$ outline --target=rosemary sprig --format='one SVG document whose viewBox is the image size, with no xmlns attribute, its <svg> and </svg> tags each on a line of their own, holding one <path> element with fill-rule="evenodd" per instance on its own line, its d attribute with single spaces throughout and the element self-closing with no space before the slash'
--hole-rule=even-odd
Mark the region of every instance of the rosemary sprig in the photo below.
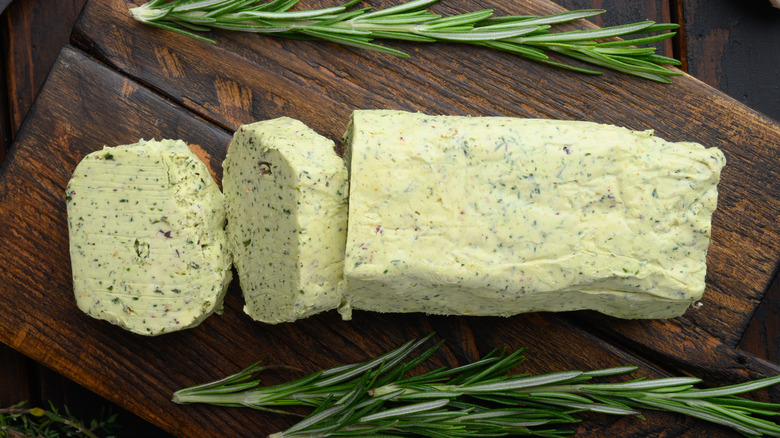
<svg viewBox="0 0 780 438">
<path fill-rule="evenodd" d="M 242 406 L 275 412 L 287 413 L 275 407 L 296 405 L 300 406 L 319 407 L 324 400 L 333 397 L 342 397 L 353 392 L 365 378 L 374 385 L 386 385 L 401 378 L 407 372 L 429 357 L 440 347 L 441 343 L 437 344 L 415 359 L 406 363 L 400 363 L 429 339 L 430 335 L 418 341 L 410 341 L 398 348 L 367 362 L 342 366 L 316 372 L 302 378 L 282 384 L 269 387 L 259 387 L 259 381 L 247 381 L 253 375 L 268 368 L 257 362 L 238 373 L 216 381 L 180 390 L 174 393 L 173 401 L 177 403 L 206 403 L 227 406 Z"/>
<path fill-rule="evenodd" d="M 412 0 L 386 9 L 373 11 L 369 8 L 352 8 L 361 0 L 351 0 L 339 6 L 291 12 L 299 0 L 272 0 L 266 3 L 249 0 L 154 0 L 131 9 L 132 16 L 141 22 L 194 37 L 206 41 L 215 42 L 200 34 L 215 29 L 259 33 L 281 37 L 327 41 L 408 58 L 408 53 L 373 42 L 378 39 L 414 41 L 422 43 L 451 42 L 477 45 L 512 53 L 537 62 L 589 74 L 600 74 L 600 71 L 555 61 L 547 53 L 557 53 L 589 64 L 664 83 L 670 83 L 669 77 L 682 74 L 661 65 L 680 65 L 680 61 L 655 54 L 655 47 L 635 47 L 671 38 L 676 33 L 664 31 L 676 29 L 677 24 L 659 24 L 649 21 L 591 30 L 550 33 L 551 26 L 603 14 L 604 10 L 595 9 L 572 11 L 544 16 L 519 15 L 495 17 L 489 9 L 443 17 L 425 9 L 439 0 Z M 663 33 L 622 41 L 599 42 L 604 39 L 657 32 Z"/>
<path fill-rule="evenodd" d="M 251 377 L 266 368 L 257 363 L 238 373 L 217 381 L 180 390 L 174 393 L 173 401 L 177 403 L 207 403 L 226 406 L 242 406 L 280 413 L 290 413 L 283 408 L 290 406 L 307 406 L 313 408 L 312 413 L 288 430 L 270 435 L 275 438 L 356 437 L 367 436 L 487 437 L 512 435 L 565 436 L 574 433 L 567 425 L 578 422 L 577 413 L 592 412 L 610 415 L 632 415 L 641 418 L 640 410 L 645 409 L 680 413 L 725 426 L 751 437 L 780 436 L 780 426 L 765 417 L 780 415 L 780 404 L 751 401 L 738 395 L 780 383 L 780 376 L 718 388 L 697 389 L 700 378 L 676 377 L 653 379 L 636 379 L 618 382 L 592 382 L 593 379 L 612 378 L 636 371 L 637 367 L 627 366 L 585 371 L 564 371 L 532 376 L 509 373 L 524 362 L 523 349 L 508 353 L 504 350 L 494 350 L 478 361 L 454 368 L 444 367 L 417 374 L 409 373 L 430 358 L 442 346 L 441 341 L 413 358 L 413 353 L 431 338 L 432 334 L 418 341 L 410 341 L 398 348 L 369 361 L 319 371 L 302 378 L 278 385 L 264 387 Z"/>
</svg>

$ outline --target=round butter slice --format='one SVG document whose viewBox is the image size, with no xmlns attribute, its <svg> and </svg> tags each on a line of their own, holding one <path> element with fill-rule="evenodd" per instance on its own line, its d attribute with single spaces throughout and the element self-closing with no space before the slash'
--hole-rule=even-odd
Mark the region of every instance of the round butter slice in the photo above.
<svg viewBox="0 0 780 438">
<path fill-rule="evenodd" d="M 228 237 L 246 304 L 243 310 L 254 319 L 268 323 L 288 322 L 339 307 L 343 301 L 340 286 L 346 240 L 348 183 L 345 162 L 335 153 L 333 142 L 319 135 L 298 120 L 283 117 L 242 126 L 234 135 L 224 163 L 223 187 L 226 201 Z"/>
<path fill-rule="evenodd" d="M 70 245 L 74 291 L 78 307 L 93 318 L 105 320 L 138 334 L 152 336 L 194 327 L 215 311 L 221 311 L 224 294 L 231 279 L 231 259 L 226 240 L 223 196 L 203 162 L 180 140 L 142 141 L 135 144 L 106 148 L 86 156 L 76 168 L 66 190 Z"/>
</svg>

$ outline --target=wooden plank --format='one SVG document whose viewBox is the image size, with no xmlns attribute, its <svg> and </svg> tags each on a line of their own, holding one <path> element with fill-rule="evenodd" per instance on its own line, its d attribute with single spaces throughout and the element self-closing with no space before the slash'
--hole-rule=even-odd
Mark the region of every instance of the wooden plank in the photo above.
<svg viewBox="0 0 780 438">
<path fill-rule="evenodd" d="M 121 76 L 69 47 L 63 51 L 18 137 L 0 178 L 0 239 L 15 256 L 0 274 L 0 294 L 6 304 L 0 311 L 0 340 L 112 401 L 181 436 L 256 436 L 287 428 L 295 419 L 246 409 L 172 405 L 169 398 L 175 389 L 221 377 L 257 360 L 298 366 L 305 371 L 368 359 L 411 338 L 435 331 L 448 341 L 443 354 L 434 358 L 434 364 L 463 364 L 498 346 L 531 348 L 523 370 L 532 373 L 574 368 L 583 369 L 631 363 L 641 364 L 644 375 L 661 376 L 662 372 L 550 314 L 535 314 L 514 318 L 466 318 L 357 313 L 351 322 L 342 322 L 334 311 L 294 323 L 272 326 L 253 322 L 241 311 L 242 301 L 235 283 L 229 290 L 224 315 L 208 318 L 199 328 L 154 338 L 140 337 L 82 314 L 72 302 L 63 189 L 80 158 L 104 144 L 128 143 L 139 137 L 177 137 L 194 144 L 219 179 L 229 133 L 191 115 L 131 80 Z M 664 430 L 676 436 L 697 436 L 705 429 L 710 436 L 731 436 L 726 430 L 660 413 L 648 415 L 648 421 L 596 418 L 579 426 L 583 436 L 646 436 L 647 430 Z M 265 382 L 273 384 L 285 376 L 269 374 Z"/>
<path fill-rule="evenodd" d="M 47 75 L 54 60 L 67 40 L 76 19 L 86 0 L 61 0 L 54 2 L 46 0 L 16 0 L 9 5 L 6 12 L 4 25 L 7 30 L 7 57 L 8 91 L 12 133 L 18 131 L 24 119 Z"/>
<path fill-rule="evenodd" d="M 722 148 L 730 161 L 722 177 L 720 206 L 714 217 L 707 293 L 701 309 L 689 311 L 684 318 L 674 321 L 627 322 L 597 319 L 601 325 L 644 345 L 651 341 L 660 356 L 687 357 L 690 363 L 698 363 L 697 351 L 688 351 L 673 343 L 682 327 L 694 327 L 686 333 L 700 345 L 736 345 L 756 306 L 767 289 L 780 257 L 780 231 L 776 218 L 780 210 L 780 189 L 777 185 L 780 133 L 778 125 L 691 77 L 676 78 L 674 85 L 666 86 L 612 73 L 594 77 L 556 70 L 501 53 L 453 45 L 426 46 L 400 42 L 392 45 L 412 54 L 411 59 L 401 61 L 387 56 L 316 42 L 286 41 L 253 35 L 214 33 L 217 44 L 208 44 L 157 29 L 144 29 L 127 16 L 125 2 L 117 0 L 89 3 L 74 30 L 74 42 L 130 76 L 135 77 L 193 111 L 232 130 L 242 123 L 283 115 L 296 116 L 330 138 L 339 139 L 351 109 L 371 107 L 396 108 L 450 114 L 495 115 L 587 120 L 611 123 L 635 129 L 653 129 L 668 140 L 691 140 Z M 562 10 L 552 3 L 539 1 L 502 5 L 501 13 L 550 13 Z M 460 4 L 460 12 L 487 6 L 486 2 Z M 451 8 L 458 9 L 458 2 L 448 2 Z M 228 74 L 222 70 L 226 64 L 232 66 Z"/>
<path fill-rule="evenodd" d="M 452 45 L 430 46 L 396 43 L 414 56 L 405 61 L 328 44 L 278 40 L 250 35 L 218 35 L 218 45 L 209 45 L 130 22 L 125 2 L 90 2 L 73 37 L 89 54 L 64 50 L 0 175 L 0 239 L 15 256 L 0 274 L 0 295 L 8 305 L 0 311 L 0 339 L 106 397 L 183 436 L 223 435 L 242 436 L 274 432 L 294 420 L 247 410 L 173 406 L 169 394 L 180 387 L 220 377 L 255 360 L 296 365 L 306 370 L 364 359 L 434 329 L 450 342 L 438 363 L 463 363 L 496 346 L 530 347 L 527 372 L 599 367 L 643 361 L 621 350 L 628 347 L 655 363 L 699 371 L 707 380 L 729 382 L 778 370 L 771 365 L 738 354 L 733 348 L 778 261 L 776 154 L 766 150 L 780 138 L 776 124 L 746 109 L 691 78 L 681 78 L 671 88 L 608 73 L 598 79 L 550 69 L 503 54 Z M 103 144 L 118 144 L 149 136 L 178 137 L 197 144 L 218 178 L 229 132 L 241 123 L 282 115 L 297 117 L 338 141 L 352 108 L 388 107 L 456 114 L 490 114 L 598 120 L 641 129 L 651 127 L 671 140 L 696 139 L 726 149 L 730 162 L 724 177 L 721 209 L 716 216 L 709 285 L 704 307 L 674 321 L 617 321 L 588 312 L 565 315 L 534 314 L 508 318 L 453 318 L 359 313 L 347 324 L 331 313 L 279 327 L 254 323 L 241 313 L 242 302 L 235 284 L 229 294 L 224 316 L 210 318 L 198 329 L 151 339 L 137 337 L 81 314 L 72 303 L 63 196 L 64 187 L 79 158 Z M 579 429 L 584 436 L 646 436 L 649 430 L 684 436 L 729 436 L 723 430 L 658 414 L 645 423 L 625 420 L 588 422 Z M 501 4 L 503 13 L 541 13 L 559 10 L 551 3 Z M 472 10 L 490 2 L 451 2 L 445 8 Z M 740 125 L 711 123 L 739 115 Z M 594 336 L 598 324 L 609 343 Z M 191 116 L 190 111 L 215 124 Z M 648 364 L 651 375 L 661 375 Z"/>
<path fill-rule="evenodd" d="M 770 6 L 769 2 L 738 2 L 679 0 L 679 4 L 686 27 L 686 46 L 690 73 L 710 85 L 775 119 L 780 121 L 780 85 L 778 73 L 780 69 L 780 56 L 765 56 L 780 51 L 780 29 L 776 25 L 780 12 Z M 773 285 L 757 309 L 739 345 L 745 351 L 776 363 L 780 360 L 778 349 L 780 333 L 776 318 L 771 318 L 780 306 L 780 277 L 776 277 Z"/>
<path fill-rule="evenodd" d="M 86 0 L 59 1 L 15 0 L 13 7 L 6 9 L 12 0 L 0 1 L 0 10 L 4 10 L 1 18 L 3 35 L 3 64 L 0 73 L 0 99 L 3 103 L 0 113 L 0 133 L 2 137 L 0 147 L 0 164 L 4 160 L 5 154 L 62 47 L 67 44 L 72 26 Z M 0 407 L 27 400 L 30 407 L 34 405 L 48 407 L 49 401 L 60 408 L 67 406 L 77 418 L 97 418 L 104 408 L 119 413 L 118 419 L 126 436 L 159 436 L 162 432 L 128 412 L 109 405 L 107 401 L 94 396 L 78 385 L 56 374 L 4 345 L 0 345 Z"/>
<path fill-rule="evenodd" d="M 736 99 L 776 120 L 780 120 L 780 47 L 780 28 L 777 24 L 780 17 L 780 10 L 772 7 L 769 1 L 735 2 L 724 0 L 681 0 L 687 29 L 687 42 L 689 73 L 704 82 L 723 91 Z"/>
<path fill-rule="evenodd" d="M 28 407 L 37 406 L 48 410 L 52 405 L 61 412 L 68 410 L 74 417 L 88 424 L 94 419 L 100 419 L 113 414 L 117 415 L 116 422 L 120 427 L 115 436 L 124 437 L 147 438 L 167 438 L 172 436 L 158 428 L 110 402 L 69 379 L 65 378 L 49 368 L 39 364 L 35 364 L 30 367 L 30 377 L 33 394 L 29 399 Z"/>
<path fill-rule="evenodd" d="M 739 345 L 741 349 L 754 355 L 774 363 L 780 363 L 780 318 L 776 318 L 780 311 L 780 276 L 777 276 L 761 304 L 757 309 L 752 320 L 747 328 Z"/>
<path fill-rule="evenodd" d="M 27 408 L 40 407 L 48 410 L 52 405 L 61 412 L 68 410 L 74 417 L 87 423 L 93 419 L 105 418 L 104 415 L 117 414 L 117 422 L 121 427 L 121 433 L 116 436 L 132 437 L 165 438 L 171 435 L 142 420 L 133 414 L 112 404 L 81 386 L 38 364 L 4 344 L 0 342 L 0 375 L 2 392 L 0 390 L 0 409 L 9 407 L 24 401 Z"/>
<path fill-rule="evenodd" d="M 3 376 L 3 389 L 0 393 L 0 408 L 8 407 L 23 401 L 30 400 L 31 394 L 28 382 L 29 382 L 28 370 L 31 364 L 29 359 L 4 344 L 0 344 L 0 376 Z"/>
<path fill-rule="evenodd" d="M 6 152 L 12 141 L 13 133 L 10 124 L 10 112 L 7 94 L 7 88 L 4 86 L 0 86 L 0 165 L 5 157 Z M 7 31 L 5 28 L 0 30 L 0 41 L 2 41 L 2 45 L 0 45 L 0 57 L 2 57 L 0 63 L 0 84 L 7 84 L 7 78 L 6 64 L 7 54 Z M 3 12 L 0 16 L 0 22 L 6 22 L 7 12 Z"/>
<path fill-rule="evenodd" d="M 91 62 L 92 70 L 81 68 L 84 57 L 69 51 L 60 61 L 60 73 L 52 79 L 48 90 L 33 108 L 33 118 L 44 118 L 46 122 L 26 124 L 3 169 L 0 193 L 2 200 L 3 234 L 4 250 L 18 249 L 17 256 L 5 264 L 2 276 L 7 283 L 1 288 L 6 310 L 15 309 L 2 317 L 3 341 L 19 350 L 28 351 L 34 359 L 70 376 L 78 375 L 83 379 L 105 379 L 103 394 L 121 398 L 126 396 L 115 383 L 116 376 L 105 374 L 112 361 L 120 360 L 117 356 L 103 357 L 102 343 L 91 337 L 97 334 L 108 335 L 97 326 L 92 328 L 92 336 L 85 337 L 74 329 L 85 321 L 74 305 L 70 288 L 67 238 L 62 191 L 75 165 L 85 154 L 106 144 L 122 144 L 136 141 L 140 136 L 160 138 L 161 134 L 184 138 L 195 145 L 205 138 L 212 144 L 195 147 L 206 160 L 217 144 L 223 153 L 228 134 L 196 121 L 179 109 L 157 99 L 153 94 Z M 139 397 L 134 408 L 141 410 L 147 402 Z M 49 239 L 47 230 L 58 230 L 59 238 Z M 112 92 L 113 101 L 99 98 L 101 93 Z M 32 254 L 38 251 L 48 254 L 47 261 Z M 42 287 L 31 293 L 31 283 L 40 283 Z M 135 130 L 133 122 L 144 127 L 142 134 Z M 106 85 L 106 90 L 96 89 L 97 84 Z M 83 360 L 92 360 L 92 370 Z M 44 207 L 45 212 L 34 208 L 36 204 Z M 210 164 L 218 170 L 220 161 Z M 162 362 L 156 365 L 162 370 L 166 364 Z M 133 108 L 132 117 L 126 112 Z"/>
</svg>

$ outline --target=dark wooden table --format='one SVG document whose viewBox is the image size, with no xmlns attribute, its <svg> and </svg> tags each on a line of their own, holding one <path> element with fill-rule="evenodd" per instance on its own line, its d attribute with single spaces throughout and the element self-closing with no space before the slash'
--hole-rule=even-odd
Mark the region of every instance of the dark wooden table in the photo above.
<svg viewBox="0 0 780 438">
<path fill-rule="evenodd" d="M 121 35 L 106 18 L 115 1 L 106 2 L 109 6 L 89 5 L 77 22 L 84 0 L 51 3 L 44 0 L 14 0 L 3 14 L 6 87 L 1 125 L 5 141 L 0 155 L 28 156 L 26 140 L 40 135 L 40 122 L 60 116 L 51 109 L 59 90 L 76 90 L 100 83 L 107 103 L 117 87 L 134 108 L 152 108 L 167 117 L 151 121 L 146 132 L 178 136 L 195 142 L 209 136 L 203 149 L 214 158 L 211 165 L 219 170 L 219 149 L 236 125 L 276 111 L 304 114 L 314 109 L 296 109 L 285 102 L 295 100 L 295 93 L 284 88 L 297 85 L 295 79 L 274 68 L 284 60 L 268 56 L 264 75 L 275 95 L 258 97 L 272 108 L 253 107 L 245 101 L 213 96 L 223 107 L 208 107 L 209 93 L 237 96 L 262 93 L 265 87 L 244 73 L 260 59 L 240 50 L 253 44 L 246 37 L 229 37 L 223 41 L 233 48 L 236 63 L 242 64 L 233 81 L 215 83 L 218 89 L 184 90 L 177 87 L 175 65 L 169 62 L 189 62 L 161 51 L 133 54 L 158 60 L 168 75 L 147 68 L 116 48 L 128 43 L 110 39 Z M 598 362 L 605 366 L 624 359 L 646 361 L 650 373 L 694 373 L 716 384 L 769 373 L 778 361 L 779 320 L 774 318 L 780 305 L 780 283 L 776 277 L 780 256 L 775 245 L 760 247 L 768 253 L 742 256 L 762 260 L 744 269 L 718 273 L 708 279 L 717 316 L 689 315 L 677 322 L 659 322 L 645 328 L 614 322 L 585 312 L 566 315 L 529 315 L 523 323 L 515 319 L 508 323 L 488 318 L 480 321 L 445 318 L 421 319 L 405 315 L 386 322 L 394 327 L 405 327 L 400 334 L 417 335 L 433 327 L 450 340 L 450 357 L 456 361 L 466 360 L 485 347 L 519 342 L 516 338 L 494 330 L 523 330 L 523 343 L 535 349 L 558 349 L 559 353 L 541 352 L 539 356 L 561 365 L 593 364 L 592 358 L 560 357 L 572 349 L 549 339 L 553 333 L 569 341 L 577 339 L 604 357 Z M 705 99 L 719 108 L 701 108 L 706 114 L 718 114 L 725 119 L 729 109 L 746 120 L 733 120 L 731 129 L 708 128 L 706 121 L 700 121 L 704 135 L 728 143 L 721 135 L 770 126 L 780 117 L 780 12 L 761 1 L 748 2 L 675 0 L 655 0 L 627 6 L 625 1 L 560 0 L 556 3 L 568 8 L 604 7 L 609 13 L 593 21 L 600 26 L 646 19 L 680 22 L 683 26 L 679 37 L 659 46 L 664 53 L 684 61 L 683 67 L 694 77 L 715 88 L 709 88 L 689 77 L 676 82 L 689 99 Z M 80 348 L 88 359 L 101 356 L 73 339 L 48 339 L 68 345 L 28 346 L 21 338 L 40 341 L 41 328 L 33 321 L 29 327 L 5 327 L 0 339 L 14 348 L 0 343 L 0 407 L 25 399 L 38 403 L 46 399 L 71 406 L 77 414 L 91 415 L 96 405 L 119 404 L 128 425 L 126 436 L 153 436 L 164 433 L 134 417 L 131 411 L 168 429 L 191 434 L 197 425 L 174 424 L 149 410 L 138 397 L 113 394 L 92 378 L 81 375 L 78 366 L 57 355 L 61 348 Z M 497 108 L 525 115 L 598 119 L 605 116 L 614 123 L 641 124 L 647 119 L 617 116 L 611 107 L 602 116 L 598 107 L 599 95 L 592 94 L 593 102 L 558 100 L 548 109 L 534 100 L 523 102 L 500 101 Z M 729 244 L 739 242 L 728 222 L 753 213 L 751 206 L 727 195 L 718 227 L 724 232 L 714 238 L 716 266 L 734 260 L 740 269 L 739 254 L 728 253 Z M 769 212 L 777 212 L 777 163 L 778 143 L 754 145 L 774 153 L 764 158 L 769 174 L 752 176 L 757 180 L 738 184 L 759 193 L 761 185 L 766 189 Z M 328 46 L 302 46 L 316 58 L 332 48 L 337 55 L 334 74 L 344 74 L 347 63 L 358 59 L 372 66 L 390 66 L 391 60 Z M 552 91 L 563 87 L 561 78 L 580 81 L 579 76 L 557 72 L 519 60 L 528 77 L 541 79 Z M 359 337 L 353 349 L 335 356 L 324 345 L 320 354 L 335 362 L 362 358 L 361 354 L 375 353 L 392 343 L 361 344 L 367 337 Z M 311 321 L 270 330 L 280 336 L 293 337 L 339 323 L 331 315 Z M 607 74 L 604 82 L 591 78 L 581 79 L 609 97 L 634 98 L 618 76 Z M 448 94 L 438 110 L 489 111 L 487 96 L 478 92 L 470 105 L 455 94 Z M 180 383 L 192 383 L 236 369 L 235 357 L 215 355 L 222 361 L 183 378 Z M 638 437 L 649 432 L 634 425 L 590 424 L 581 431 L 584 436 L 607 436 L 618 430 Z M 305 71 L 326 87 L 335 83 L 327 66 L 309 66 L 291 59 L 292 70 Z M 737 285 L 754 289 L 747 304 L 730 302 L 723 285 Z M 670 137 L 677 130 L 685 130 L 685 118 L 672 116 L 653 127 Z M 659 346 L 647 338 L 667 339 L 676 332 L 684 342 L 703 341 L 703 345 Z M 67 173 L 67 169 L 49 169 L 40 174 L 42 194 L 59 179 L 51 175 Z M 777 239 L 778 228 L 775 222 L 758 220 L 767 239 Z M 6 246 L 0 274 L 18 273 Z M 696 436 L 697 423 L 669 427 L 672 432 Z M 25 278 L 59 286 L 58 294 L 68 290 L 62 278 Z M 694 112 L 677 102 L 659 99 L 653 105 Z M 262 43 L 282 54 L 291 49 L 289 43 L 274 41 Z M 330 101 L 323 109 L 342 114 L 349 103 Z M 698 327 L 735 328 L 735 333 L 702 333 Z M 10 186 L 0 186 L 0 203 L 13 198 Z M 422 75 L 435 86 L 444 72 L 433 71 Z M 61 215 L 41 218 L 41 224 L 60 226 Z M 0 289 L 0 298 L 12 304 L 10 285 Z M 515 12 L 532 12 L 520 3 L 501 7 Z M 230 325 L 240 331 L 249 321 L 239 316 Z M 197 113 L 209 122 L 192 125 L 190 113 Z M 95 112 L 94 123 L 103 121 L 97 113 L 107 109 L 96 106 L 83 109 Z M 771 118 L 766 118 L 727 98 L 722 92 Z M 230 315 L 238 315 L 238 299 L 228 302 Z M 389 93 L 370 103 L 392 105 Z M 316 129 L 330 133 L 327 115 Z M 192 408 L 197 414 L 223 416 L 206 409 Z M 664 424 L 664 418 L 649 418 L 652 428 Z M 64 131 L 57 134 L 85 139 L 82 133 Z M 503 64 L 509 62 L 504 56 L 483 55 Z M 74 379 L 101 393 L 97 395 L 70 380 Z M 737 325 L 722 324 L 718 319 L 739 320 Z M 185 45 L 196 43 L 172 37 L 176 44 Z M 294 352 L 277 354 L 276 359 L 294 356 Z M 125 136 L 139 135 L 130 128 L 123 130 Z M 72 308 L 64 308 L 62 315 L 67 319 Z M 116 378 L 109 369 L 103 379 Z M 162 98 L 146 88 L 164 92 Z M 18 165 L 9 161 L 2 170 Z M 51 66 L 55 69 L 44 87 Z M 16 350 L 35 356 L 34 361 Z M 756 159 L 747 151 L 744 159 Z M 415 52 L 415 56 L 425 57 L 424 51 Z M 481 1 L 481 7 L 495 4 Z M 723 308 L 733 306 L 733 314 Z M 477 335 L 486 339 L 474 342 Z"/>
</svg>

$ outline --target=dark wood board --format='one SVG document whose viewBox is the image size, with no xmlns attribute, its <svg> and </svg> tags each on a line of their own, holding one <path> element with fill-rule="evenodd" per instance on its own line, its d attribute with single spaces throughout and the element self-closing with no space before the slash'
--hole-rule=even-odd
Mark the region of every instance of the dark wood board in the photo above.
<svg viewBox="0 0 780 438">
<path fill-rule="evenodd" d="M 777 63 L 780 57 L 780 9 L 772 7 L 770 1 L 754 0 L 735 2 L 728 0 L 677 0 L 682 3 L 687 37 L 686 41 L 689 72 L 709 85 L 722 89 L 741 102 L 775 119 L 780 121 L 780 67 Z M 762 59 L 771 59 L 775 62 L 764 68 L 756 68 Z M 773 96 L 762 100 L 761 96 Z"/>
<path fill-rule="evenodd" d="M 120 0 L 88 4 L 76 26 L 73 40 L 100 59 L 157 90 L 187 108 L 230 129 L 251 120 L 287 115 L 298 117 L 318 131 L 338 140 L 352 108 L 394 108 L 450 114 L 493 115 L 589 120 L 611 123 L 637 129 L 652 129 L 669 140 L 692 140 L 724 149 L 731 163 L 725 170 L 719 211 L 715 214 L 710 264 L 723 268 L 711 270 L 705 305 L 718 311 L 689 312 L 691 334 L 697 337 L 697 345 L 736 345 L 756 305 L 765 292 L 777 267 L 779 241 L 776 217 L 780 207 L 780 188 L 777 183 L 778 141 L 777 124 L 688 76 L 675 80 L 674 88 L 614 74 L 592 77 L 554 70 L 503 54 L 452 45 L 429 47 L 412 44 L 393 44 L 411 53 L 413 58 L 400 62 L 395 58 L 319 43 L 293 42 L 247 35 L 216 34 L 218 44 L 212 45 L 156 30 L 144 32 L 126 14 L 126 5 Z M 668 330 L 663 322 L 648 324 L 612 324 L 615 334 L 638 340 L 662 339 Z M 562 9 L 548 1 L 501 5 L 500 13 L 551 13 Z M 674 344 L 658 342 L 659 354 L 682 358 L 689 357 Z M 488 7 L 490 2 L 470 2 L 459 11 Z M 691 366 L 698 361 L 698 353 L 687 358 Z M 229 74 L 223 74 L 220 65 L 232 65 Z M 131 34 L 133 51 L 126 49 Z"/>
<path fill-rule="evenodd" d="M 13 97 L 10 101 L 10 121 L 13 134 L 18 131 L 25 117 L 61 48 L 57 41 L 70 34 L 74 22 L 86 0 L 62 0 L 55 2 L 35 0 L 17 0 L 10 3 L 4 17 L 7 21 L 4 25 L 7 48 L 8 94 Z M 37 32 L 40 23 L 46 23 L 46 32 Z"/>
<path fill-rule="evenodd" d="M 0 371 L 1 375 L 8 376 L 8 380 L 4 381 L 3 391 L 0 391 L 0 406 L 11 406 L 23 400 L 30 400 L 29 376 L 28 373 L 29 359 L 17 354 L 14 356 L 15 351 L 6 345 L 0 345 L 0 354 L 11 359 L 0 361 Z"/>
<path fill-rule="evenodd" d="M 0 340 L 105 397 L 180 436 L 255 436 L 285 428 L 293 419 L 246 410 L 174 405 L 168 401 L 173 390 L 223 376 L 257 360 L 296 365 L 306 370 L 360 360 L 434 330 L 449 341 L 440 362 L 464 363 L 497 346 L 529 347 L 528 373 L 638 363 L 649 376 L 691 371 L 712 383 L 727 383 L 778 372 L 777 366 L 751 358 L 734 348 L 778 266 L 778 150 L 780 128 L 775 123 L 687 76 L 667 87 L 613 74 L 596 78 L 550 69 L 503 54 L 451 45 L 421 47 L 413 44 L 396 44 L 414 55 L 406 61 L 321 43 L 279 40 L 248 35 L 217 34 L 218 44 L 211 45 L 132 23 L 122 1 L 88 2 L 73 33 L 74 47 L 63 50 L 0 172 L 0 239 L 9 258 L 0 272 L 0 293 L 7 305 L 0 312 Z M 725 149 L 729 159 L 721 187 L 721 202 L 714 221 L 707 295 L 701 308 L 671 321 L 621 321 L 587 312 L 524 315 L 511 318 L 466 318 L 356 313 L 354 321 L 342 322 L 334 312 L 278 327 L 254 323 L 242 314 L 238 288 L 231 287 L 224 315 L 210 318 L 196 330 L 144 339 L 80 314 L 72 301 L 63 190 L 74 167 L 85 154 L 107 144 L 129 143 L 140 137 L 176 137 L 195 144 L 218 178 L 230 132 L 241 123 L 283 115 L 296 117 L 337 141 L 352 108 L 398 108 L 440 113 L 595 120 L 641 129 L 651 128 L 670 140 L 693 140 Z M 644 436 L 664 433 L 675 436 L 732 436 L 726 430 L 655 413 L 645 423 L 630 419 L 588 421 L 580 428 L 581 436 Z M 542 13 L 560 10 L 554 4 L 539 1 L 504 5 L 503 12 Z M 487 6 L 487 2 L 447 2 L 460 11 Z M 778 390 L 763 395 L 778 400 Z"/>
<path fill-rule="evenodd" d="M 344 322 L 333 312 L 290 324 L 270 326 L 253 322 L 241 312 L 242 302 L 235 286 L 230 291 L 223 316 L 214 316 L 196 329 L 155 338 L 139 337 L 81 314 L 74 305 L 70 288 L 66 233 L 44 238 L 47 233 L 66 227 L 62 191 L 79 158 L 103 145 L 133 142 L 135 132 L 150 137 L 177 136 L 194 143 L 218 176 L 228 137 L 226 132 L 190 115 L 135 83 L 112 72 L 74 49 L 64 49 L 3 170 L 0 216 L 5 218 L 0 235 L 16 256 L 4 273 L 4 295 L 8 308 L 17 309 L 4 317 L 0 323 L 6 342 L 105 397 L 180 436 L 253 436 L 287 427 L 292 419 L 246 410 L 174 405 L 168 400 L 174 389 L 226 375 L 256 360 L 295 365 L 307 370 L 362 360 L 396 346 L 407 339 L 436 331 L 448 340 L 448 347 L 438 363 L 461 363 L 472 360 L 496 345 L 531 348 L 526 370 L 536 373 L 561 367 L 582 368 L 644 362 L 632 356 L 552 315 L 539 314 L 510 319 L 496 318 L 465 319 L 414 315 L 386 315 L 358 314 L 353 321 Z M 659 414 L 646 423 L 612 419 L 587 423 L 581 428 L 584 436 L 618 431 L 637 436 L 664 425 L 669 417 Z M 688 420 L 672 428 L 676 435 L 693 436 L 701 425 Z M 643 365 L 643 372 L 656 377 L 663 374 L 650 364 Z M 41 263 L 40 254 L 47 254 L 46 263 Z"/>
</svg>

